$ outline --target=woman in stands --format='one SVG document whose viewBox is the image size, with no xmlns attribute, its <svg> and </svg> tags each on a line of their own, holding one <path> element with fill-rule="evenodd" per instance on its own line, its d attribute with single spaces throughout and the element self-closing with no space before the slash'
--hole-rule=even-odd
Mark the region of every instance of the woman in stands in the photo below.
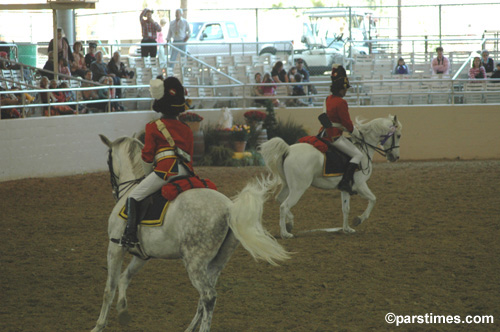
<svg viewBox="0 0 500 332">
<path fill-rule="evenodd" d="M 472 79 L 486 79 L 486 73 L 485 68 L 481 65 L 481 61 L 480 57 L 474 57 L 472 64 L 472 66 L 469 71 L 469 78 Z"/>
<path fill-rule="evenodd" d="M 192 163 L 193 147 L 193 133 L 188 126 L 177 119 L 178 115 L 186 110 L 185 89 L 179 80 L 173 76 L 164 80 L 158 79 L 152 80 L 150 84 L 151 95 L 154 99 L 153 110 L 162 114 L 160 119 L 147 124 L 145 128 L 145 139 L 142 155 L 143 164 L 146 177 L 138 186 L 133 189 L 127 200 L 127 209 L 128 217 L 126 229 L 120 244 L 127 247 L 132 247 L 139 243 L 137 235 L 137 230 L 139 211 L 139 203 L 145 198 L 161 189 L 171 178 L 182 172 L 181 167 L 188 173 L 193 173 Z"/>
<path fill-rule="evenodd" d="M 409 71 L 407 66 L 405 63 L 404 59 L 402 57 L 398 59 L 398 63 L 394 71 L 394 74 L 409 74 Z"/>
<path fill-rule="evenodd" d="M 353 125 L 349 114 L 347 101 L 342 98 L 346 95 L 349 86 L 349 81 L 344 66 L 339 66 L 332 69 L 331 77 L 332 81 L 331 90 L 331 95 L 326 98 L 325 105 L 327 117 L 330 122 L 325 125 L 322 121 L 323 126 L 321 130 L 325 130 L 326 137 L 332 144 L 337 149 L 351 157 L 350 162 L 338 186 L 338 189 L 347 192 L 351 195 L 356 194 L 352 189 L 354 172 L 358 167 L 363 155 L 353 143 L 343 136 L 343 129 L 345 129 L 355 136 L 359 137 L 357 130 Z M 343 126 L 345 128 L 340 128 L 332 125 L 331 123 Z"/>
<path fill-rule="evenodd" d="M 80 42 L 75 42 L 73 48 L 73 56 L 74 60 L 71 64 L 71 71 L 72 75 L 76 76 L 80 76 L 81 78 L 85 78 L 85 73 L 87 69 L 85 62 L 85 58 L 82 52 L 82 43 Z"/>
</svg>

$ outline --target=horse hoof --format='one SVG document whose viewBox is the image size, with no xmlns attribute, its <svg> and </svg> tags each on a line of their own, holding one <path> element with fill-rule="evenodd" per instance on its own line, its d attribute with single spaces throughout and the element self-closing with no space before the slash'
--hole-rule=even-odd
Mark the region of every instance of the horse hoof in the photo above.
<svg viewBox="0 0 500 332">
<path fill-rule="evenodd" d="M 295 237 L 293 235 L 293 234 L 286 232 L 288 233 L 281 233 L 281 238 L 283 239 L 287 239 Z"/>
<path fill-rule="evenodd" d="M 118 318 L 120 325 L 127 325 L 129 324 L 131 320 L 131 315 L 127 312 L 129 311 L 123 311 L 118 314 Z"/>
<path fill-rule="evenodd" d="M 348 228 L 344 228 L 343 231 L 343 232 L 348 234 L 352 234 L 356 232 L 355 230 L 349 227 Z"/>
<path fill-rule="evenodd" d="M 355 217 L 352 222 L 352 225 L 356 227 L 357 226 L 359 226 L 362 222 L 361 218 L 359 217 Z"/>
</svg>

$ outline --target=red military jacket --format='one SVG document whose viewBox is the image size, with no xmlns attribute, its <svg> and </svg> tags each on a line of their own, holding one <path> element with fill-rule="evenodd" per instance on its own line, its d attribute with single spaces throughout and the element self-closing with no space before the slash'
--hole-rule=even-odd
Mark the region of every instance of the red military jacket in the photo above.
<svg viewBox="0 0 500 332">
<path fill-rule="evenodd" d="M 145 143 L 142 152 L 142 159 L 148 163 L 155 163 L 154 172 L 164 180 L 173 175 L 177 175 L 179 171 L 180 163 L 183 163 L 174 153 L 173 154 L 154 159 L 159 153 L 169 151 L 174 151 L 174 149 L 167 141 L 164 135 L 159 130 L 154 120 L 146 125 L 145 132 Z M 171 119 L 161 118 L 161 120 L 172 137 L 176 146 L 190 155 L 192 160 L 188 163 L 184 163 L 192 171 L 193 139 L 193 134 L 191 130 L 187 125 L 176 119 Z"/>
<path fill-rule="evenodd" d="M 347 102 L 343 98 L 339 96 L 333 95 L 329 95 L 326 100 L 326 112 L 328 117 L 330 121 L 334 123 L 338 123 L 342 125 L 350 132 L 352 132 L 354 128 L 349 114 Z M 343 131 L 341 128 L 326 128 L 326 136 L 329 140 L 333 140 L 338 137 L 342 135 Z M 320 129 L 323 130 L 323 128 Z"/>
</svg>

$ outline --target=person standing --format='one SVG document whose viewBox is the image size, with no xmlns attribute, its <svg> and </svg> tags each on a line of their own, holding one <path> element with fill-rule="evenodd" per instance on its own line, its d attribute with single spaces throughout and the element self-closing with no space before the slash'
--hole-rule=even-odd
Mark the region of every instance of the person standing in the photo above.
<svg viewBox="0 0 500 332">
<path fill-rule="evenodd" d="M 146 8 L 140 13 L 140 20 L 142 31 L 142 37 L 141 44 L 153 43 L 156 44 L 157 32 L 161 32 L 161 26 L 156 22 L 152 19 L 153 10 Z M 141 56 L 144 57 L 150 56 L 152 57 L 156 57 L 157 51 L 157 45 L 149 46 L 141 45 Z"/>
<path fill-rule="evenodd" d="M 67 39 L 64 35 L 64 32 L 62 28 L 57 28 L 58 58 L 64 58 L 70 63 L 75 60 L 74 59 L 72 51 L 71 53 L 71 48 Z M 48 52 L 53 52 L 53 39 L 51 39 L 48 46 Z"/>
<path fill-rule="evenodd" d="M 182 17 L 183 13 L 183 9 L 177 9 L 175 13 L 175 20 L 171 21 L 169 26 L 169 30 L 166 39 L 167 44 L 173 39 L 173 46 L 185 52 L 186 52 L 186 46 L 185 44 L 190 37 L 191 32 L 189 24 L 186 19 Z M 172 62 L 176 61 L 178 54 L 179 53 L 177 49 L 172 48 L 170 60 Z"/>
</svg>

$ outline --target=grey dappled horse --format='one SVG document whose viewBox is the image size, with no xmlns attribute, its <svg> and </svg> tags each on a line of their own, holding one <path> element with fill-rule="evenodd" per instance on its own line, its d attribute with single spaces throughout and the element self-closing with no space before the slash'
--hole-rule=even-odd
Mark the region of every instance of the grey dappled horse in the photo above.
<svg viewBox="0 0 500 332">
<path fill-rule="evenodd" d="M 199 291 L 200 296 L 195 316 L 186 331 L 194 331 L 199 325 L 199 331 L 209 332 L 216 299 L 215 287 L 218 277 L 240 242 L 255 259 L 261 259 L 273 264 L 277 261 L 288 259 L 289 255 L 263 227 L 261 221 L 263 206 L 272 180 L 269 178 L 249 183 L 232 201 L 217 191 L 209 189 L 193 189 L 182 193 L 170 203 L 162 227 L 140 227 L 139 239 L 145 253 L 153 258 L 174 259 L 182 259 L 192 284 Z M 141 163 L 141 151 L 143 144 L 135 138 L 124 137 L 112 142 L 101 134 L 101 139 L 109 148 L 109 162 L 113 190 L 117 202 L 109 218 L 108 225 L 108 234 L 110 239 L 121 239 L 126 223 L 117 215 L 125 203 L 128 195 L 144 175 Z M 117 307 L 120 323 L 127 323 L 130 319 L 127 309 L 126 290 L 133 276 L 148 262 L 134 256 L 125 271 L 120 274 L 126 249 L 111 241 L 108 245 L 108 276 L 103 298 L 103 305 L 96 325 L 92 332 L 102 331 L 106 325 L 108 312 L 113 300 L 117 286 L 119 291 Z"/>
<path fill-rule="evenodd" d="M 296 204 L 307 189 L 312 186 L 324 189 L 336 189 L 342 176 L 330 177 L 323 176 L 324 155 L 310 144 L 304 143 L 294 144 L 290 146 L 280 138 L 274 138 L 261 145 L 260 151 L 265 161 L 266 165 L 273 174 L 280 177 L 282 186 L 281 190 L 277 196 L 277 200 L 280 204 L 280 233 L 282 238 L 289 238 L 294 236 L 290 233 L 293 227 L 294 217 L 290 210 Z M 373 154 L 377 151 L 386 157 L 388 161 L 393 162 L 399 159 L 399 143 L 402 127 L 396 116 L 389 116 L 385 118 L 379 118 L 366 123 L 356 119 L 356 124 L 362 137 L 353 137 L 353 141 L 364 155 L 360 165 L 362 169 L 355 173 L 353 189 L 362 197 L 368 200 L 368 206 L 362 215 L 355 218 L 353 222 L 354 226 L 359 225 L 368 218 L 376 202 L 376 197 L 370 190 L 366 183 L 370 177 L 373 169 L 372 164 Z M 356 232 L 349 226 L 350 196 L 347 192 L 341 191 L 343 218 L 343 231 L 347 233 Z M 334 231 L 338 229 L 323 229 L 327 231 Z"/>
</svg>

